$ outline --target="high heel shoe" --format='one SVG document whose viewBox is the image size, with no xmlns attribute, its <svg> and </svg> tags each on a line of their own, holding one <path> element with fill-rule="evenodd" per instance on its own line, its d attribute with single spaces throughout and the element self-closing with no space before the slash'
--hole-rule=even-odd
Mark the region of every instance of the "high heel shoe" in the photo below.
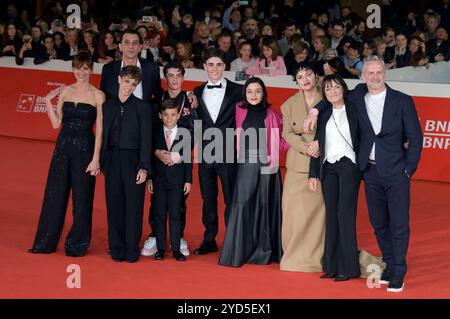
<svg viewBox="0 0 450 319">
<path fill-rule="evenodd" d="M 331 279 L 336 277 L 336 274 L 326 273 L 324 275 L 320 276 L 320 278 L 325 279 Z"/>
<path fill-rule="evenodd" d="M 49 254 L 53 252 L 49 251 L 41 251 L 35 248 L 32 248 L 27 251 L 28 253 L 37 254 Z"/>
</svg>

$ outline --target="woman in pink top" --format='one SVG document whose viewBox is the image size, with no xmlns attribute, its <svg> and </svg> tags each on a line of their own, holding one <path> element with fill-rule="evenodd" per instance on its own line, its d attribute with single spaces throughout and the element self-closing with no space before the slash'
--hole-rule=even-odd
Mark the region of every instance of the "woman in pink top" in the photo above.
<svg viewBox="0 0 450 319">
<path fill-rule="evenodd" d="M 237 267 L 241 266 L 245 263 L 260 264 L 267 264 L 280 261 L 282 255 L 281 242 L 281 206 L 282 190 L 281 175 L 279 167 L 279 155 L 289 147 L 282 137 L 282 117 L 270 107 L 267 98 L 267 91 L 262 80 L 257 77 L 251 77 L 244 86 L 244 100 L 236 105 L 236 134 L 237 140 L 236 147 L 238 163 L 238 167 L 232 202 L 224 242 L 219 261 L 221 265 Z"/>
<path fill-rule="evenodd" d="M 246 69 L 245 72 L 248 75 L 265 75 L 272 76 L 287 75 L 287 70 L 285 64 L 276 40 L 274 37 L 265 37 L 262 41 L 262 56 L 256 60 L 254 64 Z"/>
</svg>

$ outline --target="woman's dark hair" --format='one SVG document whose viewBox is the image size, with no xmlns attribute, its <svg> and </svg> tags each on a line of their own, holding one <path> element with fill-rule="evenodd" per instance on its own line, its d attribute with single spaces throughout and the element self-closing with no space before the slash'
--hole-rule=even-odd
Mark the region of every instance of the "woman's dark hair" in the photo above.
<svg viewBox="0 0 450 319">
<path fill-rule="evenodd" d="M 331 85 L 333 82 L 341 86 L 343 91 L 343 97 L 346 98 L 348 93 L 348 87 L 344 80 L 340 75 L 336 74 L 330 74 L 332 75 L 328 75 L 323 78 L 322 83 L 321 89 L 323 98 L 328 101 L 326 98 L 325 89 L 326 87 Z"/>
<path fill-rule="evenodd" d="M 245 108 L 252 107 L 248 101 L 247 100 L 246 95 L 246 91 L 249 85 L 255 83 L 259 83 L 263 90 L 263 97 L 261 103 L 262 107 L 267 108 L 271 106 L 268 102 L 268 98 L 267 91 L 266 87 L 264 83 L 260 78 L 256 77 L 251 77 L 245 82 L 243 92 L 243 101 L 242 105 L 240 105 L 241 108 Z"/>
<path fill-rule="evenodd" d="M 92 70 L 93 68 L 93 63 L 91 54 L 88 50 L 84 49 L 85 50 L 80 50 L 78 54 L 74 56 L 74 58 L 72 62 L 72 67 L 76 69 L 78 69 L 86 65 Z"/>
<path fill-rule="evenodd" d="M 115 43 L 115 36 L 113 31 L 107 30 L 101 35 L 100 40 L 98 44 L 98 52 L 100 57 L 102 58 L 106 58 L 106 53 L 108 50 L 108 48 L 105 42 L 106 38 L 106 37 L 108 34 L 112 36 L 113 40 L 113 43 Z"/>
<path fill-rule="evenodd" d="M 327 62 L 329 66 L 335 70 L 336 70 L 336 73 L 338 73 L 344 70 L 345 66 L 343 62 L 339 57 L 335 57 Z"/>
<path fill-rule="evenodd" d="M 300 63 L 297 69 L 294 73 L 294 81 L 298 81 L 296 80 L 298 72 L 302 71 L 306 71 L 310 70 L 316 75 L 318 75 L 318 71 L 315 65 L 313 63 L 306 61 Z"/>
</svg>

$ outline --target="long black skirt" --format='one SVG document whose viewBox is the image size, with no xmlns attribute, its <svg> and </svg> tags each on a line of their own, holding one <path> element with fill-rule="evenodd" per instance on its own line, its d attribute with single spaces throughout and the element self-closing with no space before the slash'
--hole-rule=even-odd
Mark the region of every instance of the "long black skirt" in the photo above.
<svg viewBox="0 0 450 319">
<path fill-rule="evenodd" d="M 239 267 L 245 263 L 258 264 L 267 264 L 280 261 L 282 256 L 281 237 L 281 209 L 282 187 L 280 170 L 270 174 L 261 173 L 261 166 L 257 163 L 243 163 L 238 165 L 238 170 L 231 208 L 223 246 L 218 264 L 229 266 Z"/>
</svg>

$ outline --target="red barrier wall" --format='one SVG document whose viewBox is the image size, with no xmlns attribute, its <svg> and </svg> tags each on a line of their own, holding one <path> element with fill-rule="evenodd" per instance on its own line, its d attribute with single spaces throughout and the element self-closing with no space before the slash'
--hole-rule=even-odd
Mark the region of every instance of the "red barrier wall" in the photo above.
<svg viewBox="0 0 450 319">
<path fill-rule="evenodd" d="M 0 68 L 1 74 L 0 99 L 1 114 L 0 121 L 0 135 L 29 138 L 43 140 L 55 140 L 59 131 L 52 129 L 45 111 L 45 104 L 42 99 L 49 91 L 63 84 L 69 84 L 74 82 L 73 74 L 69 72 L 48 71 L 27 69 L 5 68 Z M 450 182 L 450 158 L 449 154 L 450 144 L 450 98 L 414 97 L 424 135 L 424 148 L 421 162 L 414 178 L 429 180 Z M 270 101 L 275 109 L 279 110 L 281 104 L 290 96 L 295 93 L 295 89 L 268 87 Z M 190 90 L 202 82 L 185 81 L 185 89 Z M 100 75 L 92 75 L 92 84 L 99 86 Z"/>
</svg>

